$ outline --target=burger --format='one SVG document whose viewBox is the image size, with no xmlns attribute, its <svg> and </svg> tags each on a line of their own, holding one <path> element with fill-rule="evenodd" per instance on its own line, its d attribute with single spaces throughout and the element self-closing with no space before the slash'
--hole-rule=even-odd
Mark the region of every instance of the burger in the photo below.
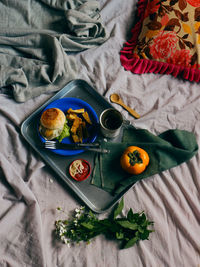
<svg viewBox="0 0 200 267">
<path fill-rule="evenodd" d="M 43 112 L 40 119 L 39 130 L 40 134 L 47 140 L 58 139 L 59 142 L 61 142 L 63 138 L 68 137 L 70 134 L 70 129 L 67 123 L 66 117 L 63 111 L 57 108 L 49 108 Z"/>
</svg>

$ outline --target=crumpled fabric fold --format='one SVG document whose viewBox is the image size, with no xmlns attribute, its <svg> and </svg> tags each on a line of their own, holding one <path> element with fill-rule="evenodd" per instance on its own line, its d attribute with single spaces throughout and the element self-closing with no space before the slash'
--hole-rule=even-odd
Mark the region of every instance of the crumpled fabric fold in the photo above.
<svg viewBox="0 0 200 267">
<path fill-rule="evenodd" d="M 79 52 L 100 45 L 108 39 L 108 35 L 101 21 L 99 6 L 98 1 L 86 1 L 82 0 L 64 1 L 54 0 L 31 1 L 21 0 L 19 6 L 18 1 L 13 1 L 12 7 L 0 0 L 0 21 L 1 25 L 0 34 L 0 92 L 6 88 L 10 91 L 12 87 L 13 98 L 18 102 L 24 102 L 43 93 L 57 91 L 61 89 L 71 80 L 78 78 L 78 70 L 75 59 L 72 55 L 66 54 L 69 52 Z"/>
</svg>

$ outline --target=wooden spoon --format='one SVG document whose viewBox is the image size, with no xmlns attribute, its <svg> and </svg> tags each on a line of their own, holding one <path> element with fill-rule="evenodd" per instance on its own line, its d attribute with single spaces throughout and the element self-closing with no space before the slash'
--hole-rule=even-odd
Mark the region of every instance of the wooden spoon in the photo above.
<svg viewBox="0 0 200 267">
<path fill-rule="evenodd" d="M 122 100 L 118 94 L 112 94 L 110 97 L 110 99 L 111 101 L 120 105 L 125 109 L 133 116 L 138 119 L 139 117 L 140 119 L 140 116 L 137 112 L 126 105 L 124 104 Z"/>
</svg>

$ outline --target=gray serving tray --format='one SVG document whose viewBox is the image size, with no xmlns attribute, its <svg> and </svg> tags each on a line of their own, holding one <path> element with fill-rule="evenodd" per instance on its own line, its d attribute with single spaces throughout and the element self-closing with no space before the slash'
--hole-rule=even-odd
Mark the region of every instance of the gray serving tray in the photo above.
<svg viewBox="0 0 200 267">
<path fill-rule="evenodd" d="M 66 97 L 73 97 L 81 99 L 91 105 L 96 112 L 99 118 L 102 111 L 107 108 L 113 107 L 107 100 L 89 85 L 86 81 L 78 79 L 70 82 L 62 89 L 52 97 L 33 113 L 22 123 L 21 128 L 21 132 L 23 136 L 26 140 L 32 147 L 41 157 L 45 162 L 48 165 L 53 169 L 60 178 L 64 181 L 64 185 L 70 187 L 75 194 L 92 210 L 97 213 L 101 213 L 105 212 L 109 209 L 127 192 L 130 187 L 126 189 L 126 191 L 118 195 L 114 196 L 107 192 L 95 186 L 90 184 L 91 177 L 82 182 L 78 182 L 72 179 L 68 173 L 68 166 L 74 159 L 81 158 L 88 160 L 93 168 L 95 152 L 84 152 L 80 154 L 72 156 L 64 156 L 56 154 L 51 151 L 46 149 L 42 149 L 39 145 L 40 141 L 37 130 L 37 126 L 39 117 L 42 110 L 54 100 Z M 100 134 L 98 138 L 103 138 Z"/>
</svg>

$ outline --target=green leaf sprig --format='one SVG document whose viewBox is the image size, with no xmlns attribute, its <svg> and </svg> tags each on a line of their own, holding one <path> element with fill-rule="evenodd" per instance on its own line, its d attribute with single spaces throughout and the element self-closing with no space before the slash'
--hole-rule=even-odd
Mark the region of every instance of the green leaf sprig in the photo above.
<svg viewBox="0 0 200 267">
<path fill-rule="evenodd" d="M 148 239 L 150 233 L 154 231 L 153 229 L 149 229 L 153 224 L 153 222 L 148 220 L 144 212 L 138 213 L 133 213 L 132 209 L 128 210 L 127 216 L 120 216 L 122 212 L 124 206 L 124 202 L 123 197 L 113 212 L 108 218 L 104 219 L 98 219 L 96 215 L 90 210 L 89 211 L 84 207 L 75 210 L 74 214 L 70 220 L 57 220 L 55 223 L 55 232 L 58 239 L 69 245 L 83 241 L 84 242 L 90 243 L 91 239 L 98 235 L 103 234 L 108 238 L 113 240 L 117 240 L 121 244 L 120 248 L 129 248 L 136 244 L 138 241 Z M 59 207 L 58 210 L 62 210 Z"/>
</svg>

